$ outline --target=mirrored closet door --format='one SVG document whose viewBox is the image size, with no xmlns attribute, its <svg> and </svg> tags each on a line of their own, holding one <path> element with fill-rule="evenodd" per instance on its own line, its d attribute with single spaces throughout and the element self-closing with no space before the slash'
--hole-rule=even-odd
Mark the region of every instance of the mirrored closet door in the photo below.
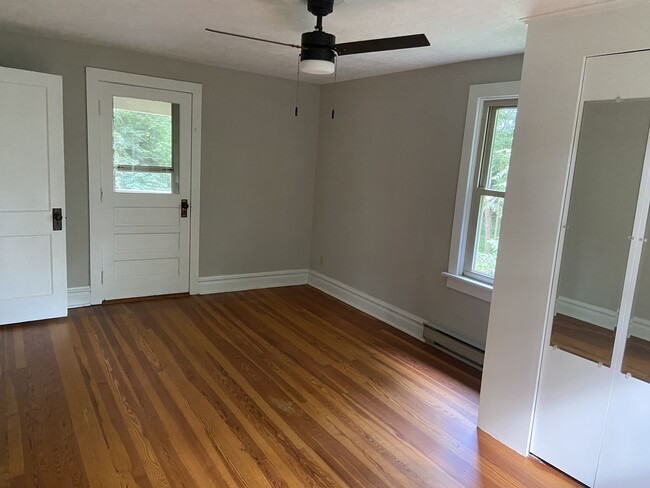
<svg viewBox="0 0 650 488">
<path fill-rule="evenodd" d="M 547 328 L 531 447 L 532 453 L 589 486 L 650 486 L 650 321 L 650 259 L 647 242 L 649 233 L 646 225 L 650 200 L 650 153 L 648 149 L 650 125 L 650 51 L 586 59 L 578 129 L 559 243 L 552 307 Z"/>
</svg>

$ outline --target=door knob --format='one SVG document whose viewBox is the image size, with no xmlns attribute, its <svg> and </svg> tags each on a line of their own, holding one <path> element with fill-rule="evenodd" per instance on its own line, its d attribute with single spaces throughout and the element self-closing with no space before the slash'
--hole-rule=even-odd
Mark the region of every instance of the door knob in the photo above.
<svg viewBox="0 0 650 488">
<path fill-rule="evenodd" d="M 182 199 L 181 202 L 181 218 L 187 218 L 187 211 L 189 208 L 189 204 L 187 199 Z"/>
<path fill-rule="evenodd" d="M 62 229 L 62 222 L 63 218 L 62 213 L 62 209 L 60 208 L 53 208 L 52 212 L 53 224 L 53 230 L 56 231 L 61 231 Z"/>
</svg>

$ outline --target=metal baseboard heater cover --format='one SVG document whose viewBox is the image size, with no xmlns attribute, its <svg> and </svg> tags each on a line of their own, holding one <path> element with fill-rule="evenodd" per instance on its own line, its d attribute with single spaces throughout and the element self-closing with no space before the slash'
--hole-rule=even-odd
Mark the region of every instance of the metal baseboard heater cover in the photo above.
<svg viewBox="0 0 650 488">
<path fill-rule="evenodd" d="M 482 371 L 484 357 L 484 350 L 481 349 L 441 329 L 435 324 L 428 322 L 424 322 L 424 338 L 427 343 L 460 360 Z"/>
</svg>

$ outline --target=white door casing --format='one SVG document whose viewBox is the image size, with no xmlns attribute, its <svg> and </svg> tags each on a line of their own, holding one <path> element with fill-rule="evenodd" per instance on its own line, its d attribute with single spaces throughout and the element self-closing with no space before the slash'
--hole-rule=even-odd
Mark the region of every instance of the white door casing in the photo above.
<svg viewBox="0 0 650 488">
<path fill-rule="evenodd" d="M 87 68 L 91 250 L 91 303 L 96 304 L 108 299 L 186 292 L 196 293 L 198 285 L 198 248 L 201 86 L 196 84 L 89 68 Z M 113 97 L 162 101 L 179 107 L 179 159 L 178 192 L 171 194 L 127 193 L 113 191 L 113 145 L 112 137 Z M 187 218 L 180 218 L 180 199 L 187 199 L 191 204 Z"/>
<path fill-rule="evenodd" d="M 66 223 L 65 225 L 62 79 L 58 76 L 0 67 L 0 166 L 2 173 L 0 180 L 0 324 L 14 323 L 63 316 L 67 313 Z M 53 208 L 59 208 L 63 217 L 61 230 L 53 230 Z"/>
</svg>

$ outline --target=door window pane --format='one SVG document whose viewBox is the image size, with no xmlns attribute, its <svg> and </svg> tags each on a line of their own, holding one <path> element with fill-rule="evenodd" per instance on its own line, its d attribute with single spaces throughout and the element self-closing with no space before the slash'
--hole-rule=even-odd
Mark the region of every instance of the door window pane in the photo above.
<svg viewBox="0 0 650 488">
<path fill-rule="evenodd" d="M 159 193 L 177 193 L 178 143 L 178 105 L 166 102 L 124 97 L 113 97 L 113 146 L 114 192 Z"/>
</svg>

